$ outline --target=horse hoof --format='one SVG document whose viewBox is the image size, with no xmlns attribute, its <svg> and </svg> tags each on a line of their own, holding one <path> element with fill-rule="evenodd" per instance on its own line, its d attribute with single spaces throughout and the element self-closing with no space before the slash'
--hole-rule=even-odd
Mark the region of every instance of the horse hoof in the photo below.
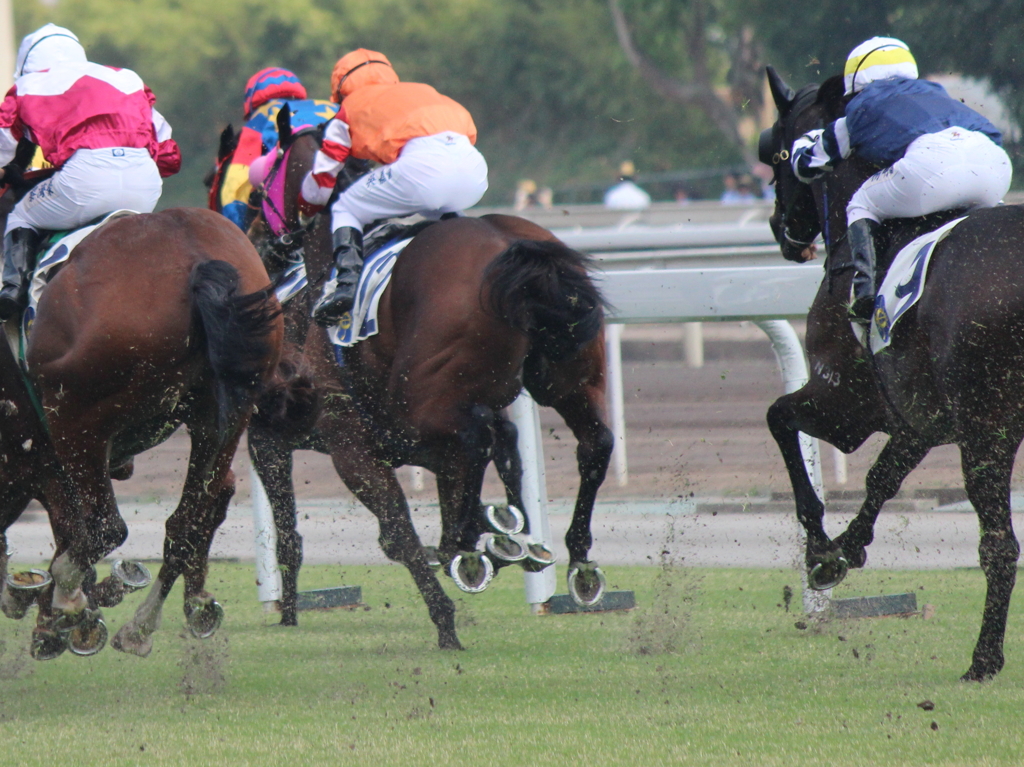
<svg viewBox="0 0 1024 767">
<path fill-rule="evenodd" d="M 493 578 L 494 574 L 494 566 L 490 558 L 485 554 L 477 552 L 459 553 L 453 559 L 449 568 L 449 572 L 457 587 L 465 593 L 479 593 L 485 590 Z"/>
<path fill-rule="evenodd" d="M 503 534 L 497 534 L 488 538 L 485 542 L 485 549 L 493 558 L 501 563 L 508 564 L 520 562 L 527 557 L 527 550 L 525 545 L 512 536 Z"/>
<path fill-rule="evenodd" d="M 51 629 L 38 627 L 33 630 L 30 652 L 32 658 L 38 661 L 52 660 L 60 656 L 67 648 L 67 641 L 66 636 L 59 632 Z"/>
<path fill-rule="evenodd" d="M 589 607 L 598 603 L 603 597 L 606 587 L 606 579 L 601 569 L 592 563 L 587 562 L 583 563 L 573 563 L 570 567 L 567 577 L 567 586 L 570 597 L 578 606 Z"/>
<path fill-rule="evenodd" d="M 85 657 L 95 655 L 103 649 L 108 639 L 108 629 L 99 611 L 87 610 L 87 615 L 66 634 L 67 648 L 75 655 Z"/>
<path fill-rule="evenodd" d="M 497 534 L 514 535 L 522 532 L 525 527 L 526 521 L 525 514 L 513 505 L 487 505 L 483 511 L 486 522 L 491 531 Z"/>
<path fill-rule="evenodd" d="M 152 576 L 148 568 L 139 562 L 123 560 L 115 560 L 111 566 L 111 574 L 124 585 L 125 593 L 131 593 L 147 587 L 152 581 Z"/>
<path fill-rule="evenodd" d="M 850 565 L 844 556 L 838 556 L 835 560 L 828 562 L 821 562 L 814 565 L 808 575 L 808 585 L 811 589 L 821 591 L 828 590 L 839 584 L 847 575 Z"/>
<path fill-rule="evenodd" d="M 197 602 L 191 606 L 187 616 L 187 624 L 190 632 L 196 639 L 205 639 L 213 636 L 223 622 L 224 610 L 219 603 L 212 599 L 205 603 Z"/>
<path fill-rule="evenodd" d="M 432 570 L 437 571 L 441 569 L 442 565 L 441 559 L 437 547 L 433 546 L 423 546 L 423 553 L 427 564 Z"/>
<path fill-rule="evenodd" d="M 556 556 L 553 550 L 544 543 L 535 541 L 527 540 L 526 545 L 526 557 L 519 562 L 525 571 L 530 572 L 539 572 L 556 563 Z"/>
<path fill-rule="evenodd" d="M 40 591 L 52 583 L 52 577 L 48 571 L 37 569 L 8 574 L 3 585 L 3 589 L 0 595 L 0 610 L 9 618 L 17 620 L 24 616 Z"/>
<path fill-rule="evenodd" d="M 111 641 L 111 645 L 115 650 L 140 657 L 148 657 L 152 650 L 153 644 L 151 635 L 144 636 L 136 629 L 132 628 L 130 624 L 126 624 L 117 632 Z"/>
</svg>

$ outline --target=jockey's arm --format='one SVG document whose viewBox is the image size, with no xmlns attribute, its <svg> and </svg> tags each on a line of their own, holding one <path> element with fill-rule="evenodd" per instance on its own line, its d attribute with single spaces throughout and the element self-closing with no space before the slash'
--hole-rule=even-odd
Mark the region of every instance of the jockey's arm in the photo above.
<svg viewBox="0 0 1024 767">
<path fill-rule="evenodd" d="M 25 132 L 19 117 L 19 105 L 15 87 L 12 87 L 0 106 L 0 167 L 6 166 L 14 160 L 18 147 L 19 142 Z"/>
<path fill-rule="evenodd" d="M 168 122 L 156 109 L 152 107 L 152 120 L 157 142 L 157 154 L 155 158 L 161 177 L 167 177 L 175 174 L 180 171 L 181 163 L 180 150 L 176 142 L 172 137 L 172 130 Z"/>
<path fill-rule="evenodd" d="M 352 143 L 348 124 L 344 120 L 344 109 L 328 122 L 324 132 L 322 143 L 314 158 L 313 167 L 303 180 L 299 196 L 299 212 L 302 219 L 309 219 L 319 211 L 329 200 L 345 161 L 350 156 Z"/>
<path fill-rule="evenodd" d="M 812 130 L 799 138 L 793 144 L 791 161 L 794 172 L 801 181 L 808 183 L 820 177 L 825 173 L 831 171 L 837 162 L 850 156 L 851 152 L 850 140 L 845 117 L 837 120 L 823 129 Z"/>
</svg>

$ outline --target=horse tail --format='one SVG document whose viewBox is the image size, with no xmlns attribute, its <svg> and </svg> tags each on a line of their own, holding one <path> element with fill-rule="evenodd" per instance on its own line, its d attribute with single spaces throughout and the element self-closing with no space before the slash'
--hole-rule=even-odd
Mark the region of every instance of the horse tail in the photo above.
<svg viewBox="0 0 1024 767">
<path fill-rule="evenodd" d="M 190 288 L 195 324 L 201 331 L 198 336 L 213 373 L 217 407 L 218 430 L 223 436 L 253 402 L 262 388 L 267 359 L 272 350 L 268 339 L 280 310 L 269 288 L 243 295 L 238 295 L 239 275 L 234 266 L 222 260 L 208 260 L 197 264 L 191 273 Z"/>
<path fill-rule="evenodd" d="M 284 354 L 271 380 L 264 388 L 257 401 L 252 422 L 278 435 L 297 436 L 306 434 L 312 430 L 320 413 L 321 403 L 319 391 L 316 387 L 312 373 L 301 361 L 301 357 L 292 348 Z"/>
<path fill-rule="evenodd" d="M 550 360 L 556 362 L 569 358 L 597 336 L 602 326 L 606 301 L 588 275 L 591 259 L 557 241 L 518 240 L 514 242 L 488 265 L 485 274 L 485 285 L 489 285 L 489 296 L 484 300 L 484 306 L 509 325 L 529 336 L 534 346 Z"/>
</svg>

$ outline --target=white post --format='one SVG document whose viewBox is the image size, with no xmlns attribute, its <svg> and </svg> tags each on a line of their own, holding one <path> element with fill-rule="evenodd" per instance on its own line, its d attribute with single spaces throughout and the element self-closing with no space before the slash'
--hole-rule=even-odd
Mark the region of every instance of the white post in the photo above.
<svg viewBox="0 0 1024 767">
<path fill-rule="evenodd" d="M 266 609 L 272 609 L 282 596 L 281 577 L 276 554 L 277 538 L 272 509 L 267 493 L 254 467 L 251 466 L 250 475 L 255 541 L 255 553 L 258 597 Z"/>
<path fill-rule="evenodd" d="M 704 365 L 704 350 L 702 330 L 702 322 L 688 322 L 683 324 L 683 349 L 685 362 L 689 368 L 702 368 Z"/>
<path fill-rule="evenodd" d="M 416 466 L 409 466 L 410 470 L 412 489 L 418 492 L 425 489 L 425 471 L 423 468 Z"/>
<path fill-rule="evenodd" d="M 544 461 L 538 407 L 524 390 L 510 407 L 511 419 L 518 429 L 518 445 L 523 467 L 523 498 L 531 535 L 535 540 L 551 545 L 550 527 L 547 512 L 547 494 Z M 554 595 L 556 582 L 555 569 L 553 565 L 538 573 L 524 573 L 526 601 L 534 606 L 548 601 Z"/>
<path fill-rule="evenodd" d="M 808 367 L 801 343 L 791 324 L 784 320 L 763 320 L 755 322 L 771 339 L 782 376 L 785 393 L 791 393 L 803 387 L 809 379 Z M 799 441 L 805 464 L 813 487 L 819 498 L 824 499 L 820 454 L 818 441 L 800 432 Z M 800 567 L 803 590 L 803 606 L 806 613 L 822 612 L 828 608 L 832 590 L 818 591 L 808 588 L 806 568 Z M 801 550 L 801 562 L 806 544 L 806 533 L 798 523 L 798 533 Z"/>
<path fill-rule="evenodd" d="M 606 381 L 607 389 L 606 393 L 610 424 L 614 439 L 614 447 L 611 460 L 618 486 L 623 487 L 628 484 L 628 473 L 624 409 L 624 392 L 621 353 L 621 340 L 623 324 L 607 324 L 605 330 L 607 376 Z"/>
<path fill-rule="evenodd" d="M 848 481 L 848 471 L 847 456 L 839 448 L 833 447 L 833 457 L 834 477 L 836 484 L 845 485 Z"/>
<path fill-rule="evenodd" d="M 0 0 L 0 85 L 5 93 L 13 83 L 13 75 L 16 49 L 14 37 L 13 3 L 9 0 Z"/>
</svg>

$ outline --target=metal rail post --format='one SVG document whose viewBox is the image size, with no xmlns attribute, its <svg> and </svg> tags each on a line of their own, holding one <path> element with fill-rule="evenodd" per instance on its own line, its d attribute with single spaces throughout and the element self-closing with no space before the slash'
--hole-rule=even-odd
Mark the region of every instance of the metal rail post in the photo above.
<svg viewBox="0 0 1024 767">
<path fill-rule="evenodd" d="M 623 487 L 628 484 L 628 472 L 624 408 L 624 392 L 621 353 L 621 339 L 623 327 L 621 324 L 607 324 L 605 329 L 606 357 L 607 372 L 606 377 L 609 424 L 614 437 L 614 445 L 611 461 L 618 486 Z"/>
<path fill-rule="evenodd" d="M 250 466 L 251 496 L 254 523 L 256 568 L 258 599 L 268 611 L 273 609 L 282 597 L 281 575 L 278 566 L 276 551 L 277 540 L 272 508 L 266 491 L 254 467 Z"/>
<path fill-rule="evenodd" d="M 522 488 L 526 514 L 529 522 L 531 536 L 536 540 L 551 545 L 551 536 L 547 510 L 547 490 L 538 407 L 524 390 L 510 407 L 511 419 L 518 429 L 518 445 L 523 467 Z M 555 566 L 551 566 L 537 573 L 524 573 L 526 600 L 536 610 L 554 595 L 556 588 Z"/>
<path fill-rule="evenodd" d="M 784 389 L 787 394 L 802 388 L 810 379 L 805 355 L 799 339 L 791 324 L 785 320 L 761 320 L 755 322 L 770 338 L 782 374 Z M 818 441 L 801 432 L 799 436 L 801 450 L 811 483 L 820 499 L 825 500 Z M 832 590 L 816 591 L 808 588 L 806 568 L 800 566 L 803 591 L 803 610 L 808 613 L 820 612 L 828 608 Z M 798 538 L 800 542 L 800 559 L 802 563 L 807 534 L 798 523 Z"/>
</svg>

